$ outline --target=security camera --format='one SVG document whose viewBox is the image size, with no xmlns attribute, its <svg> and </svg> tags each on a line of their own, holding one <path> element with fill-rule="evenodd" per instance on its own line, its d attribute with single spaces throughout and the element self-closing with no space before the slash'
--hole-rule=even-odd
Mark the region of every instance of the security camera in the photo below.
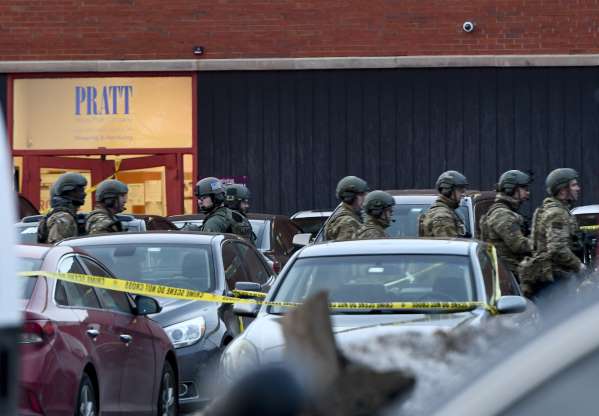
<svg viewBox="0 0 599 416">
<path fill-rule="evenodd" d="M 193 54 L 196 55 L 203 55 L 205 51 L 204 47 L 202 46 L 194 46 L 192 49 Z"/>
<path fill-rule="evenodd" d="M 474 22 L 469 21 L 465 21 L 462 27 L 465 32 L 470 33 L 474 31 L 475 27 L 476 26 Z"/>
</svg>

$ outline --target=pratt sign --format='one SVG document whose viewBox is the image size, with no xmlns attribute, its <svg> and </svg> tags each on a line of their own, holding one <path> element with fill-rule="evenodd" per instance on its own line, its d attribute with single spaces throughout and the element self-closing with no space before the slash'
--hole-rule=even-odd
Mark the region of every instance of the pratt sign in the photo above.
<svg viewBox="0 0 599 416">
<path fill-rule="evenodd" d="M 72 150 L 104 148 L 108 149 L 191 148 L 193 134 L 192 103 L 193 97 L 191 76 L 174 76 L 170 77 L 134 77 L 15 79 L 13 86 L 13 149 L 18 150 Z"/>
</svg>

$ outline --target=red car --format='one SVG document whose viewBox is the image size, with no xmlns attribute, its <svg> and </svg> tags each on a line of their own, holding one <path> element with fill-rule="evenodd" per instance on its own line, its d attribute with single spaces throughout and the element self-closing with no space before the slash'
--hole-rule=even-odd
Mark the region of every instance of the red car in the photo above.
<svg viewBox="0 0 599 416">
<path fill-rule="evenodd" d="M 178 368 L 174 350 L 168 337 L 160 326 L 145 315 L 160 312 L 160 307 L 154 299 L 143 296 L 132 297 L 128 294 L 40 277 L 26 278 L 23 293 L 24 322 L 20 340 L 21 364 L 20 384 L 22 388 L 18 413 L 26 415 L 76 415 L 81 416 L 126 414 L 145 415 L 176 415 L 178 410 Z M 20 245 L 17 250 L 21 270 L 36 270 L 65 272 L 113 277 L 109 271 L 95 259 L 71 247 L 30 246 Z"/>
</svg>

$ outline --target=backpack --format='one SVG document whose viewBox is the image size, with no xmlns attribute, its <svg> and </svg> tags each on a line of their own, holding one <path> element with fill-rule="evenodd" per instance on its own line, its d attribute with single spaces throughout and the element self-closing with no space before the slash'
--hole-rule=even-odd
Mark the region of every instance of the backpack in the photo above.
<svg viewBox="0 0 599 416">
<path fill-rule="evenodd" d="M 74 216 L 70 210 L 64 207 L 59 206 L 49 211 L 46 215 L 42 217 L 38 225 L 37 234 L 37 242 L 43 244 L 47 244 L 48 241 L 49 231 L 47 224 L 49 218 L 54 214 L 58 212 L 66 212 L 70 214 L 74 219 L 77 224 L 79 224 L 77 217 Z"/>
</svg>

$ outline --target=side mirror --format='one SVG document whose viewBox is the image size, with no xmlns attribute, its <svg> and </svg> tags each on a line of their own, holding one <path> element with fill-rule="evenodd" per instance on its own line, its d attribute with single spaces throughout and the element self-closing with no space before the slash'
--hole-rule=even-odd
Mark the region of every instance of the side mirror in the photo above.
<svg viewBox="0 0 599 416">
<path fill-rule="evenodd" d="M 137 295 L 135 298 L 136 312 L 137 315 L 142 316 L 154 314 L 161 312 L 162 308 L 156 300 L 150 297 L 145 296 L 141 295 Z"/>
<path fill-rule="evenodd" d="M 246 291 L 260 292 L 262 289 L 261 285 L 259 283 L 251 282 L 237 282 L 235 285 L 235 290 Z"/>
<path fill-rule="evenodd" d="M 496 306 L 499 313 L 504 314 L 519 313 L 525 311 L 527 307 L 527 302 L 525 298 L 521 296 L 502 296 L 498 301 Z"/>
<path fill-rule="evenodd" d="M 303 247 L 309 245 L 311 240 L 312 235 L 309 233 L 303 233 L 299 234 L 294 234 L 292 242 L 294 246 Z"/>
<path fill-rule="evenodd" d="M 233 307 L 233 313 L 238 316 L 252 318 L 256 318 L 259 310 L 260 306 L 256 304 L 235 304 Z"/>
</svg>

